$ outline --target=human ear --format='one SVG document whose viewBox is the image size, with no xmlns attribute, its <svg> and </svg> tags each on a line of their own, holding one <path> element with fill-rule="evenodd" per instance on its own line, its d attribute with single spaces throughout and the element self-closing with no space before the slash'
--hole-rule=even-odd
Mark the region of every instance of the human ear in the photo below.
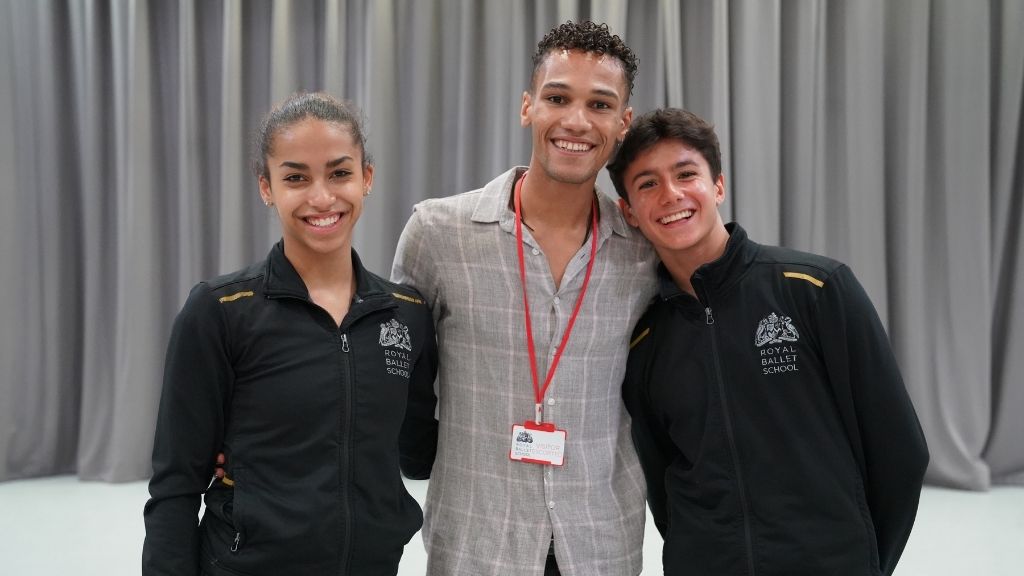
<svg viewBox="0 0 1024 576">
<path fill-rule="evenodd" d="M 269 181 L 262 175 L 258 179 L 259 189 L 261 198 L 265 205 L 269 207 L 273 205 L 272 193 Z"/>
<path fill-rule="evenodd" d="M 716 190 L 715 195 L 715 199 L 716 205 L 720 205 L 724 201 L 725 197 L 725 178 L 724 173 L 720 173 L 718 177 L 715 181 L 715 186 Z"/>
<path fill-rule="evenodd" d="M 520 115 L 521 125 L 522 127 L 526 127 L 530 125 L 529 111 L 532 106 L 532 97 L 529 91 L 524 91 L 522 97 L 522 102 Z"/>
<path fill-rule="evenodd" d="M 374 168 L 374 164 L 367 164 L 363 170 L 364 176 L 364 196 L 368 196 L 373 182 Z"/>
<path fill-rule="evenodd" d="M 618 198 L 618 204 L 620 209 L 624 217 L 628 224 L 634 227 L 638 227 L 639 225 L 638 220 L 632 212 L 629 204 L 624 198 Z"/>
<path fill-rule="evenodd" d="M 633 110 L 631 106 L 627 106 L 623 113 L 622 120 L 622 126 L 618 138 L 618 142 L 621 142 L 625 137 L 630 127 L 633 115 Z"/>
</svg>

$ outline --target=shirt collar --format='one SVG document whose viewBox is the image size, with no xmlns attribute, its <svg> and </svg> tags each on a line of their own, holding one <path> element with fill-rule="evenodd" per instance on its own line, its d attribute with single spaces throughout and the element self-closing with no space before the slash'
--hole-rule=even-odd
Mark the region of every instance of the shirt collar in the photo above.
<svg viewBox="0 0 1024 576">
<path fill-rule="evenodd" d="M 517 166 L 500 175 L 485 186 L 479 202 L 472 215 L 472 221 L 482 223 L 498 223 L 501 228 L 507 232 L 514 234 L 514 211 L 508 207 L 516 180 L 526 171 L 527 167 Z M 600 236 L 599 240 L 603 241 L 612 233 L 622 237 L 630 237 L 638 232 L 629 227 L 615 201 L 598 188 L 597 195 L 600 218 L 599 222 Z"/>
<path fill-rule="evenodd" d="M 266 271 L 264 281 L 265 293 L 269 296 L 285 295 L 309 299 L 308 289 L 300 276 L 285 255 L 282 238 L 271 249 L 266 261 Z M 364 299 L 374 294 L 382 293 L 376 282 L 371 282 L 371 277 L 362 264 L 357 252 L 352 248 L 352 257 L 353 271 L 355 275 L 357 296 Z"/>
<path fill-rule="evenodd" d="M 752 261 L 756 254 L 758 245 L 748 240 L 747 233 L 737 222 L 732 222 L 725 225 L 729 235 L 725 251 L 720 257 L 713 261 L 700 266 L 695 272 L 691 281 L 699 279 L 702 285 L 710 289 L 715 290 L 726 288 L 739 278 L 742 272 Z M 659 263 L 657 271 L 660 295 L 664 300 L 686 293 L 678 287 L 663 263 Z"/>
</svg>

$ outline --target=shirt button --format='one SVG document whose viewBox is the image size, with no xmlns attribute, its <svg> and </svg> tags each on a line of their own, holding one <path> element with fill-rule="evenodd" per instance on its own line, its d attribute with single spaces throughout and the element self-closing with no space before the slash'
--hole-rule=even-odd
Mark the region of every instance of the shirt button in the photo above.
<svg viewBox="0 0 1024 576">
<path fill-rule="evenodd" d="M 555 400 L 554 398 L 550 398 L 546 401 L 549 406 L 553 406 L 555 404 Z"/>
<path fill-rule="evenodd" d="M 532 254 L 535 255 L 535 256 L 540 254 L 540 252 L 538 249 L 534 248 L 533 250 L 532 248 Z"/>
<path fill-rule="evenodd" d="M 553 509 L 555 506 L 555 505 L 554 501 L 549 501 L 548 503 L 548 507 L 549 509 Z"/>
</svg>

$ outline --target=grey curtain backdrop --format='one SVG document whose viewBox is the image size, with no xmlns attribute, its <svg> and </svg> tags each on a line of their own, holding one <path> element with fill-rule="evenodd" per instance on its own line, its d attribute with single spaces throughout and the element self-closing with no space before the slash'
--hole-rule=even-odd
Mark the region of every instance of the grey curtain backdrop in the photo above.
<svg viewBox="0 0 1024 576">
<path fill-rule="evenodd" d="M 535 43 L 549 28 L 567 19 L 588 18 L 606 22 L 639 53 L 640 71 L 632 103 L 637 112 L 664 105 L 687 107 L 715 122 L 722 138 L 728 194 L 724 217 L 742 222 L 755 239 L 828 254 L 849 263 L 865 285 L 888 328 L 932 451 L 929 483 L 973 489 L 1024 481 L 1024 260 L 1020 235 L 1024 186 L 1024 0 L 898 0 L 484 1 L 0 0 L 0 294 L 0 480 L 74 472 L 84 479 L 129 480 L 147 477 L 164 348 L 172 319 L 194 282 L 262 257 L 277 235 L 277 226 L 261 203 L 247 166 L 248 134 L 271 104 L 297 89 L 323 89 L 358 102 L 366 112 L 377 166 L 375 192 L 358 227 L 356 246 L 372 269 L 387 274 L 397 239 L 415 201 L 477 187 L 510 165 L 528 161 L 530 134 L 519 126 L 518 113 Z"/>
</svg>

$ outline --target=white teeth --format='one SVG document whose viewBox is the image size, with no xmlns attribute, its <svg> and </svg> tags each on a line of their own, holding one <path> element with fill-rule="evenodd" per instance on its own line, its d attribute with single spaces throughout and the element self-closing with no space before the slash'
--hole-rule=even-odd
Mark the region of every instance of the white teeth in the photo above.
<svg viewBox="0 0 1024 576">
<path fill-rule="evenodd" d="M 326 227 L 332 225 L 337 222 L 340 218 L 340 214 L 333 214 L 333 215 L 321 218 L 310 217 L 306 218 L 307 222 L 314 226 L 319 227 Z"/>
<path fill-rule="evenodd" d="M 561 140 L 555 140 L 555 145 L 561 149 L 574 152 L 584 152 L 589 150 L 593 147 L 590 144 L 570 142 Z"/>
<path fill-rule="evenodd" d="M 682 219 L 691 217 L 695 211 L 687 209 L 674 214 L 658 219 L 658 223 L 667 224 Z"/>
</svg>

